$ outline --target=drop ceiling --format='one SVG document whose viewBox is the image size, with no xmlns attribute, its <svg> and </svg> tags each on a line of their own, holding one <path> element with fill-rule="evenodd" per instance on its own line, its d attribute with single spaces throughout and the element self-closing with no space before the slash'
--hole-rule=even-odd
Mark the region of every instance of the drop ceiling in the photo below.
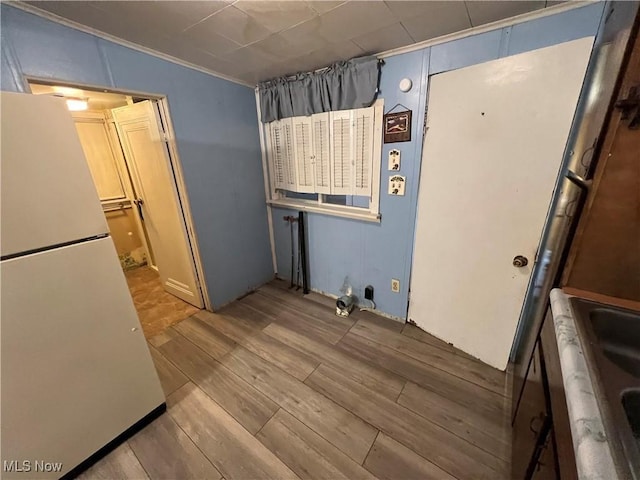
<svg viewBox="0 0 640 480">
<path fill-rule="evenodd" d="M 278 76 L 317 69 L 337 61 L 396 48 L 543 8 L 559 2 L 542 1 L 407 1 L 397 0 L 375 1 L 312 1 L 230 0 L 184 1 L 30 1 L 26 3 L 74 22 L 173 57 L 207 70 L 251 84 Z"/>
</svg>

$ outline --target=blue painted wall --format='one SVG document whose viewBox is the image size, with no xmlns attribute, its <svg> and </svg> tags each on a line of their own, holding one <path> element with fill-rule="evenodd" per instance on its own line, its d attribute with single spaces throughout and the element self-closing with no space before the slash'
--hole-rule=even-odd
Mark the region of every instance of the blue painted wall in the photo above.
<svg viewBox="0 0 640 480">
<path fill-rule="evenodd" d="M 270 254 L 254 90 L 113 43 L 49 21 L 2 3 L 1 7 L 1 90 L 24 91 L 23 75 L 143 92 L 167 95 L 181 162 L 210 297 L 215 308 L 224 304 L 272 278 L 274 274 Z"/>
<path fill-rule="evenodd" d="M 429 75 L 467 66 L 555 44 L 596 34 L 604 6 L 602 2 L 570 11 L 423 49 L 418 51 L 387 58 L 381 74 L 380 96 L 385 102 L 385 111 L 399 102 L 413 111 L 412 142 L 383 145 L 380 209 L 382 220 L 380 224 L 375 224 L 311 213 L 307 214 L 308 222 L 309 262 L 311 287 L 337 296 L 346 275 L 354 287 L 355 294 L 363 298 L 364 287 L 369 284 L 374 285 L 376 306 L 380 311 L 402 319 L 406 318 L 415 225 L 422 145 L 422 130 Z M 290 214 L 289 210 L 274 208 L 273 216 L 278 275 L 288 279 L 290 266 L 290 243 L 287 223 L 282 220 L 282 216 Z M 386 159 L 390 148 L 401 148 L 401 174 L 407 176 L 407 190 L 405 197 L 392 197 L 386 194 L 384 186 L 389 174 L 386 168 Z M 414 87 L 407 93 L 399 92 L 398 82 L 405 77 L 412 79 Z M 401 293 L 392 293 L 390 289 L 391 278 L 398 278 L 401 283 Z"/>
</svg>

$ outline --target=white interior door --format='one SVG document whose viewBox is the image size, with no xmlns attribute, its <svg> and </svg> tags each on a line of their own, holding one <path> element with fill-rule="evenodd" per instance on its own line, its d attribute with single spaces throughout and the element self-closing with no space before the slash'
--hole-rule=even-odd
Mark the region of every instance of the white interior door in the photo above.
<svg viewBox="0 0 640 480">
<path fill-rule="evenodd" d="M 433 76 L 430 80 L 427 129 L 423 151 L 411 286 L 409 317 L 425 330 L 497 368 L 505 369 L 533 265 L 594 39 L 590 37 Z M 528 258 L 528 265 L 518 268 L 512 264 L 518 254 Z"/>
<path fill-rule="evenodd" d="M 203 308 L 203 300 L 197 280 L 194 261 L 179 200 L 170 162 L 163 136 L 160 129 L 153 104 L 149 101 L 145 101 L 111 110 L 136 192 L 136 202 L 139 202 L 143 220 L 158 271 L 165 290 L 198 307 Z"/>
</svg>

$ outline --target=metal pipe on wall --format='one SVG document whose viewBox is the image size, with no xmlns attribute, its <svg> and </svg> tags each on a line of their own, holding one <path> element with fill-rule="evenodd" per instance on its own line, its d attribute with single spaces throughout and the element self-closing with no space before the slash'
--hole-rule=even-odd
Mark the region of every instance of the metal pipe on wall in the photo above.
<svg viewBox="0 0 640 480">
<path fill-rule="evenodd" d="M 300 211 L 298 218 L 299 242 L 299 247 L 301 254 L 302 282 L 303 280 L 303 294 L 309 294 L 308 275 L 307 252 L 306 245 L 306 238 L 305 225 L 304 212 Z"/>
</svg>

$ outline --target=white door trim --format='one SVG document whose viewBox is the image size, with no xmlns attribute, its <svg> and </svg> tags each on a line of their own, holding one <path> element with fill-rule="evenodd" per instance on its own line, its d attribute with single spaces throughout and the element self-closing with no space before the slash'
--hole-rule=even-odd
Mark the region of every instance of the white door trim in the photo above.
<svg viewBox="0 0 640 480">
<path fill-rule="evenodd" d="M 175 138 L 175 134 L 170 116 L 167 97 L 161 94 L 119 89 L 106 86 L 73 82 L 25 75 L 24 82 L 27 88 L 25 93 L 32 93 L 29 82 L 51 85 L 66 86 L 98 91 L 105 93 L 115 93 L 156 101 L 159 107 L 159 114 L 162 120 L 162 126 L 167 136 L 167 148 L 172 168 L 170 174 L 174 180 L 176 188 L 178 204 L 180 205 L 186 228 L 186 232 L 193 258 L 197 278 L 196 278 L 204 304 L 206 310 L 213 311 L 213 308 L 206 283 L 199 247 L 195 233 L 193 219 L 187 193 Z"/>
</svg>

